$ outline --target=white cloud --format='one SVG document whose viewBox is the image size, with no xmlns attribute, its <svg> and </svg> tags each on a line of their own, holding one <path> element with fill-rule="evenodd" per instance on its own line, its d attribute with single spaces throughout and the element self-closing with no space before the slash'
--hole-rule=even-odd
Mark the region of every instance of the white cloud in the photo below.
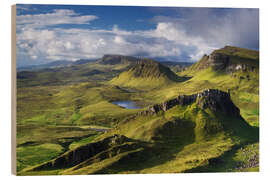
<svg viewBox="0 0 270 180">
<path fill-rule="evenodd" d="M 64 24 L 89 24 L 89 22 L 98 19 L 98 17 L 94 15 L 81 15 L 77 13 L 76 14 L 73 10 L 61 9 L 57 9 L 52 12 L 53 13 L 39 14 L 38 14 L 17 15 L 16 20 L 16 24 L 18 28 L 18 29 L 33 28 L 41 28 L 47 26 L 57 25 Z"/>
<path fill-rule="evenodd" d="M 71 10 L 56 10 L 52 13 L 35 15 L 21 15 L 17 16 L 17 22 L 20 28 L 17 34 L 17 50 L 19 57 L 27 58 L 36 61 L 41 59 L 45 61 L 60 60 L 75 60 L 85 58 L 98 58 L 106 54 L 112 54 L 135 55 L 148 57 L 179 58 L 174 60 L 189 61 L 187 60 L 195 61 L 199 60 L 203 55 L 226 45 L 236 45 L 245 47 L 259 42 L 256 33 L 258 30 L 258 15 L 257 11 L 242 9 L 244 10 L 231 11 L 222 15 L 214 15 L 213 10 L 205 9 L 201 10 L 196 9 L 186 12 L 182 19 L 163 17 L 155 17 L 156 27 L 150 30 L 145 30 L 129 31 L 121 29 L 116 25 L 110 30 L 69 28 L 41 28 L 59 24 L 81 24 L 88 23 L 98 17 L 93 15 L 81 16 Z"/>
<path fill-rule="evenodd" d="M 122 30 L 115 26 L 112 30 L 100 30 L 78 29 L 64 29 L 60 28 L 47 30 L 33 29 L 26 29 L 17 34 L 17 45 L 20 51 L 27 53 L 30 57 L 34 56 L 48 60 L 74 60 L 84 58 L 98 58 L 106 54 L 140 55 L 148 57 L 181 57 L 183 54 L 189 61 L 189 56 L 195 60 L 203 55 L 202 47 L 203 48 L 207 49 L 205 44 L 202 43 L 200 39 L 187 36 L 185 32 L 175 26 L 171 23 L 158 23 L 156 28 L 152 30 L 140 31 L 128 31 Z M 190 56 L 190 51 L 193 51 L 200 42 L 200 51 L 193 56 Z"/>
<path fill-rule="evenodd" d="M 114 41 L 116 44 L 124 44 L 127 42 L 120 36 L 115 36 Z"/>
</svg>

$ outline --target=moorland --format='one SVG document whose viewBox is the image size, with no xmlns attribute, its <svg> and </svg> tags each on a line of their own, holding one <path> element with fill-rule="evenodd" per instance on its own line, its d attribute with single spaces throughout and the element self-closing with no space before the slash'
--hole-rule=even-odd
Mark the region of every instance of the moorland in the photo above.
<svg viewBox="0 0 270 180">
<path fill-rule="evenodd" d="M 175 62 L 160 62 L 153 59 L 118 55 L 105 55 L 101 58 L 96 60 L 80 60 L 72 63 L 61 62 L 35 67 L 24 68 L 17 71 L 17 169 L 18 175 L 76 174 L 139 173 L 170 173 L 193 172 L 224 172 L 259 171 L 259 52 L 238 47 L 226 46 L 204 56 L 194 64 Z M 125 107 L 126 102 L 134 103 L 132 107 Z"/>
</svg>

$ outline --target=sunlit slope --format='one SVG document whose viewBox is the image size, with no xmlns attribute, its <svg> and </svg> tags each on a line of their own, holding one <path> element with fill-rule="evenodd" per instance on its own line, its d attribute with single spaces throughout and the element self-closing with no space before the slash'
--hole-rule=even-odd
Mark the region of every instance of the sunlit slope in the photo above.
<svg viewBox="0 0 270 180">
<path fill-rule="evenodd" d="M 98 62 L 92 65 L 77 66 L 76 69 L 69 69 L 71 74 L 80 72 L 83 68 L 86 72 L 92 68 L 107 72 L 106 76 L 98 71 L 74 78 L 70 76 L 57 76 L 65 71 L 54 73 L 52 69 L 50 77 L 59 77 L 61 81 L 60 85 L 40 73 L 34 81 L 26 79 L 27 83 L 17 89 L 17 121 L 18 168 L 21 174 L 67 174 L 120 173 L 194 172 L 239 171 L 258 171 L 258 134 L 256 128 L 259 124 L 259 52 L 235 47 L 228 46 L 203 57 L 200 61 L 184 71 L 178 72 L 176 76 L 165 69 L 160 70 L 158 66 L 152 65 L 148 68 L 130 66 L 127 60 L 120 58 L 120 62 L 111 55 L 103 62 Z M 113 104 L 112 101 L 133 101 L 142 105 L 142 107 L 151 106 L 157 103 L 162 104 L 173 98 L 177 98 L 180 94 L 191 95 L 207 89 L 218 89 L 230 93 L 231 100 L 240 110 L 240 118 L 207 108 L 203 108 L 197 101 L 183 105 L 178 104 L 163 112 L 137 114 L 141 111 L 145 113 L 145 109 L 128 110 Z M 90 153 L 88 157 L 82 157 L 77 148 L 83 148 L 93 147 L 92 142 L 97 142 L 103 146 Z M 51 159 L 62 159 L 69 159 L 73 164 L 62 161 L 69 166 L 61 166 L 61 163 L 56 166 L 46 166 L 40 169 L 40 163 L 48 162 L 52 163 Z M 91 127 L 104 129 L 104 127 L 115 128 L 107 132 L 93 132 Z M 77 157 L 82 158 L 80 162 L 74 162 L 72 158 L 75 153 Z M 124 75 L 121 82 L 118 76 L 122 71 Z M 43 152 L 50 152 L 50 156 L 42 156 Z M 112 74 L 117 70 L 117 74 Z M 34 164 L 37 168 L 33 169 Z M 254 167 L 254 158 L 256 162 Z M 128 73 L 133 68 L 132 72 Z"/>
<path fill-rule="evenodd" d="M 233 102 L 240 108 L 242 117 L 243 116 L 250 124 L 258 126 L 259 114 L 259 68 L 258 51 L 250 50 L 228 46 L 222 49 L 214 51 L 211 55 L 207 56 L 208 55 L 203 56 L 201 60 L 194 64 L 184 71 L 177 74 L 181 77 L 186 78 L 186 81 L 179 83 L 175 85 L 166 87 L 166 90 L 162 89 L 152 92 L 147 95 L 148 97 L 157 101 L 157 102 L 161 102 L 165 99 L 176 97 L 179 93 L 190 94 L 198 92 L 206 88 L 217 88 L 226 91 L 230 90 Z M 219 53 L 225 51 L 227 54 L 216 55 L 217 51 Z M 229 54 L 234 50 L 233 57 Z M 213 61 L 214 55 L 216 59 Z M 250 57 L 246 60 L 246 56 Z M 235 57 L 237 53 L 237 60 Z"/>
<path fill-rule="evenodd" d="M 136 112 L 136 110 L 127 110 L 111 103 L 111 101 L 130 98 L 133 94 L 128 92 L 125 90 L 114 86 L 95 83 L 80 83 L 80 84 L 64 86 L 52 86 L 30 87 L 18 89 L 17 102 L 18 111 L 17 114 L 17 124 L 20 125 L 30 124 L 39 125 L 93 125 L 110 126 L 112 125 L 129 114 Z"/>
<path fill-rule="evenodd" d="M 228 151 L 237 146 L 256 141 L 258 137 L 258 133 L 256 129 L 252 128 L 241 116 L 238 109 L 230 99 L 230 94 L 216 90 L 208 90 L 203 92 L 189 96 L 179 96 L 178 98 L 158 104 L 119 123 L 117 127 L 98 137 L 94 142 L 69 151 L 62 155 L 47 163 L 23 170 L 22 172 L 26 174 L 32 174 L 45 172 L 55 174 L 81 174 L 104 173 L 169 173 L 184 172 L 196 168 L 211 165 L 213 158 L 218 158 Z"/>
<path fill-rule="evenodd" d="M 179 77 L 167 67 L 155 61 L 147 59 L 145 59 L 138 61 L 135 65 L 128 70 L 121 73 L 121 74 L 110 81 L 111 84 L 116 85 L 127 87 L 142 88 L 150 89 L 151 88 L 155 88 L 155 87 L 167 85 L 181 81 L 182 79 Z"/>
<path fill-rule="evenodd" d="M 94 81 L 105 81 L 110 80 L 117 75 L 126 70 L 130 68 L 135 63 L 137 59 L 133 57 L 117 55 L 103 55 L 105 56 L 95 61 L 91 61 L 81 64 L 80 62 L 76 63 L 77 61 L 67 66 L 51 68 L 47 68 L 34 70 L 29 70 L 21 71 L 17 73 L 17 87 L 35 86 L 58 85 L 63 85 L 75 83 Z"/>
</svg>

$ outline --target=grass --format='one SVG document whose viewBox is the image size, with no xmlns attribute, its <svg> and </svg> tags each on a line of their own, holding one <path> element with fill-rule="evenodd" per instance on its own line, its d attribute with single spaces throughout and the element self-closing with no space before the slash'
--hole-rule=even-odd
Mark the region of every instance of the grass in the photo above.
<svg viewBox="0 0 270 180">
<path fill-rule="evenodd" d="M 248 144 L 241 146 L 233 146 L 231 149 L 220 156 L 219 159 L 218 163 L 211 163 L 213 164 L 206 163 L 196 168 L 191 169 L 185 172 L 258 172 L 259 170 L 259 144 L 257 143 L 248 143 Z"/>
<path fill-rule="evenodd" d="M 110 81 L 110 83 L 114 85 L 118 85 L 128 87 L 135 87 L 140 89 L 143 88 L 149 88 L 151 89 L 165 84 L 166 85 L 172 83 L 169 79 L 163 78 L 135 78 L 133 77 L 133 73 L 129 72 L 123 72 L 120 76 L 115 78 Z M 148 85 L 151 84 L 151 86 Z"/>
<path fill-rule="evenodd" d="M 122 72 L 120 75 L 114 78 L 110 81 L 110 84 L 122 86 L 127 87 L 135 87 L 139 89 L 149 90 L 152 89 L 162 86 L 167 86 L 174 83 L 183 81 L 184 79 L 180 77 L 179 77 L 167 67 L 157 62 L 147 59 L 145 59 L 140 61 L 134 66 L 127 71 Z"/>
<path fill-rule="evenodd" d="M 252 138 L 257 132 L 253 131 L 252 127 L 247 125 L 243 120 L 231 117 L 224 117 L 223 115 L 215 114 L 208 110 L 201 110 L 194 104 L 186 107 L 180 106 L 176 106 L 164 113 L 151 116 L 139 116 L 121 123 L 117 128 L 98 137 L 95 141 L 99 141 L 114 134 L 122 134 L 132 139 L 137 140 L 140 148 L 135 151 L 131 149 L 124 153 L 120 153 L 106 159 L 94 161 L 94 162 L 75 170 L 69 169 L 58 172 L 61 174 L 68 174 L 125 173 L 175 173 L 188 171 L 197 167 L 201 168 L 209 165 L 209 159 L 222 157 L 224 153 L 232 150 L 234 146 L 240 146 L 244 143 L 256 140 Z M 238 154 L 234 158 L 241 158 Z M 227 171 L 228 169 L 222 169 Z"/>
<path fill-rule="evenodd" d="M 99 134 L 95 134 L 97 135 L 90 135 L 89 137 L 81 139 L 82 140 L 76 141 L 74 142 L 69 145 L 69 149 L 74 149 L 78 147 L 92 142 Z"/>
<path fill-rule="evenodd" d="M 46 70 L 25 74 L 28 78 L 18 79 L 17 100 L 17 142 L 18 168 L 20 175 L 55 174 L 125 173 L 167 173 L 190 172 L 259 171 L 258 165 L 250 167 L 250 159 L 257 162 L 259 148 L 258 141 L 259 113 L 259 78 L 258 71 L 250 72 L 239 71 L 231 73 L 219 72 L 214 71 L 210 68 L 197 68 L 205 65 L 203 60 L 188 69 L 177 73 L 181 79 L 176 81 L 169 80 L 166 76 L 158 77 L 135 77 L 134 72 L 128 71 L 122 72 L 128 68 L 129 64 L 115 65 L 101 65 L 97 63 L 93 63 L 52 70 Z M 241 115 L 244 119 L 237 119 L 201 109 L 194 104 L 187 106 L 176 106 L 164 113 L 148 116 L 138 116 L 137 113 L 143 109 L 129 110 L 110 103 L 114 101 L 128 100 L 133 101 L 145 107 L 176 97 L 180 94 L 193 94 L 209 88 L 219 89 L 225 91 L 230 89 L 231 97 L 235 105 L 240 108 Z M 133 141 L 134 147 L 123 150 L 126 144 L 110 147 L 88 161 L 83 168 L 76 169 L 57 169 L 40 171 L 19 171 L 25 168 L 31 168 L 45 162 L 50 161 L 54 158 L 70 150 L 74 150 L 87 144 L 100 141 L 115 134 L 125 135 Z M 250 63 L 257 63 L 258 55 L 252 51 L 227 47 L 218 51 L 234 57 L 236 61 L 242 61 L 241 57 L 247 58 Z M 94 129 L 110 129 L 106 133 L 94 131 Z M 95 69 L 97 73 L 91 74 Z M 158 75 L 155 70 L 154 74 Z"/>
<path fill-rule="evenodd" d="M 249 60 L 254 60 L 255 62 L 259 60 L 259 52 L 257 51 L 244 48 L 235 47 L 229 46 L 225 46 L 224 48 L 213 51 L 216 52 L 221 53 L 234 57 L 238 57 L 246 60 L 244 61 L 247 62 Z"/>
<path fill-rule="evenodd" d="M 98 133 L 90 128 L 88 127 L 83 127 L 77 126 L 79 127 L 69 126 L 56 126 L 50 125 L 52 126 L 28 125 L 18 125 L 17 128 L 17 170 L 18 172 L 27 167 L 42 163 L 50 160 L 60 154 L 68 150 L 71 143 L 78 141 L 86 137 L 96 136 Z"/>
<path fill-rule="evenodd" d="M 21 171 L 24 168 L 45 162 L 59 155 L 63 152 L 63 148 L 59 145 L 58 144 L 54 144 L 44 143 L 45 144 L 30 146 L 22 147 L 18 147 L 17 150 L 17 171 Z"/>
<path fill-rule="evenodd" d="M 115 116 L 123 116 L 136 112 L 121 108 L 109 102 L 119 100 L 128 98 L 132 98 L 134 93 L 130 93 L 116 87 L 117 86 L 103 85 L 94 85 L 91 83 L 83 83 L 79 85 L 74 85 L 54 87 L 43 86 L 37 87 L 19 88 L 17 94 L 18 109 L 17 118 L 17 124 L 32 124 L 55 125 L 69 125 L 73 124 L 78 125 L 100 125 L 111 126 L 112 121 Z M 31 108 L 31 111 L 27 110 Z"/>
<path fill-rule="evenodd" d="M 90 136 L 88 135 L 96 134 L 96 131 L 95 131 L 90 128 L 86 128 L 78 126 L 57 126 L 51 125 L 51 126 L 29 125 L 18 125 L 17 128 L 17 146 L 19 146 L 25 144 L 33 144 L 48 143 L 59 144 L 71 141 L 73 138 L 73 140 L 77 139 L 81 137 Z"/>
<path fill-rule="evenodd" d="M 117 75 L 121 72 L 129 67 L 130 63 L 122 64 L 117 64 L 113 65 L 107 64 L 101 64 L 97 62 L 89 62 L 89 63 L 78 65 L 73 65 L 68 67 L 64 67 L 51 69 L 43 69 L 36 72 L 30 72 L 26 71 L 18 72 L 17 77 L 18 77 L 17 82 L 17 87 L 21 87 L 46 86 L 54 86 L 70 84 L 85 82 L 89 82 L 106 81 L 111 79 Z M 100 73 L 95 73 L 97 71 Z"/>
</svg>

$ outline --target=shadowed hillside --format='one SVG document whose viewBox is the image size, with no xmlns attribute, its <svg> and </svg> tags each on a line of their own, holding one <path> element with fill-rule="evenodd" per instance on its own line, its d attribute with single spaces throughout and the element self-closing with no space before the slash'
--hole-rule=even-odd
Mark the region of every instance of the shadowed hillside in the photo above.
<svg viewBox="0 0 270 180">
<path fill-rule="evenodd" d="M 184 79 L 179 77 L 167 67 L 158 62 L 148 59 L 145 59 L 138 61 L 135 65 L 128 70 L 122 73 L 117 77 L 116 77 L 110 81 L 111 84 L 124 86 L 128 87 L 145 88 L 154 88 L 158 86 L 167 85 L 172 83 L 179 82 Z"/>
<path fill-rule="evenodd" d="M 206 166 L 212 163 L 212 159 L 217 158 L 233 148 L 242 144 L 255 141 L 258 137 L 257 131 L 245 122 L 245 120 L 241 117 L 239 109 L 231 101 L 229 93 L 211 89 L 192 95 L 180 95 L 176 99 L 172 99 L 161 104 L 154 105 L 147 110 L 141 112 L 122 121 L 118 126 L 97 138 L 94 142 L 69 151 L 47 163 L 30 168 L 24 170 L 24 173 L 34 174 L 41 171 L 55 172 L 56 169 L 61 174 L 81 174 L 104 173 L 148 173 L 183 172 L 196 167 Z M 204 156 L 200 156 L 203 152 Z"/>
</svg>

